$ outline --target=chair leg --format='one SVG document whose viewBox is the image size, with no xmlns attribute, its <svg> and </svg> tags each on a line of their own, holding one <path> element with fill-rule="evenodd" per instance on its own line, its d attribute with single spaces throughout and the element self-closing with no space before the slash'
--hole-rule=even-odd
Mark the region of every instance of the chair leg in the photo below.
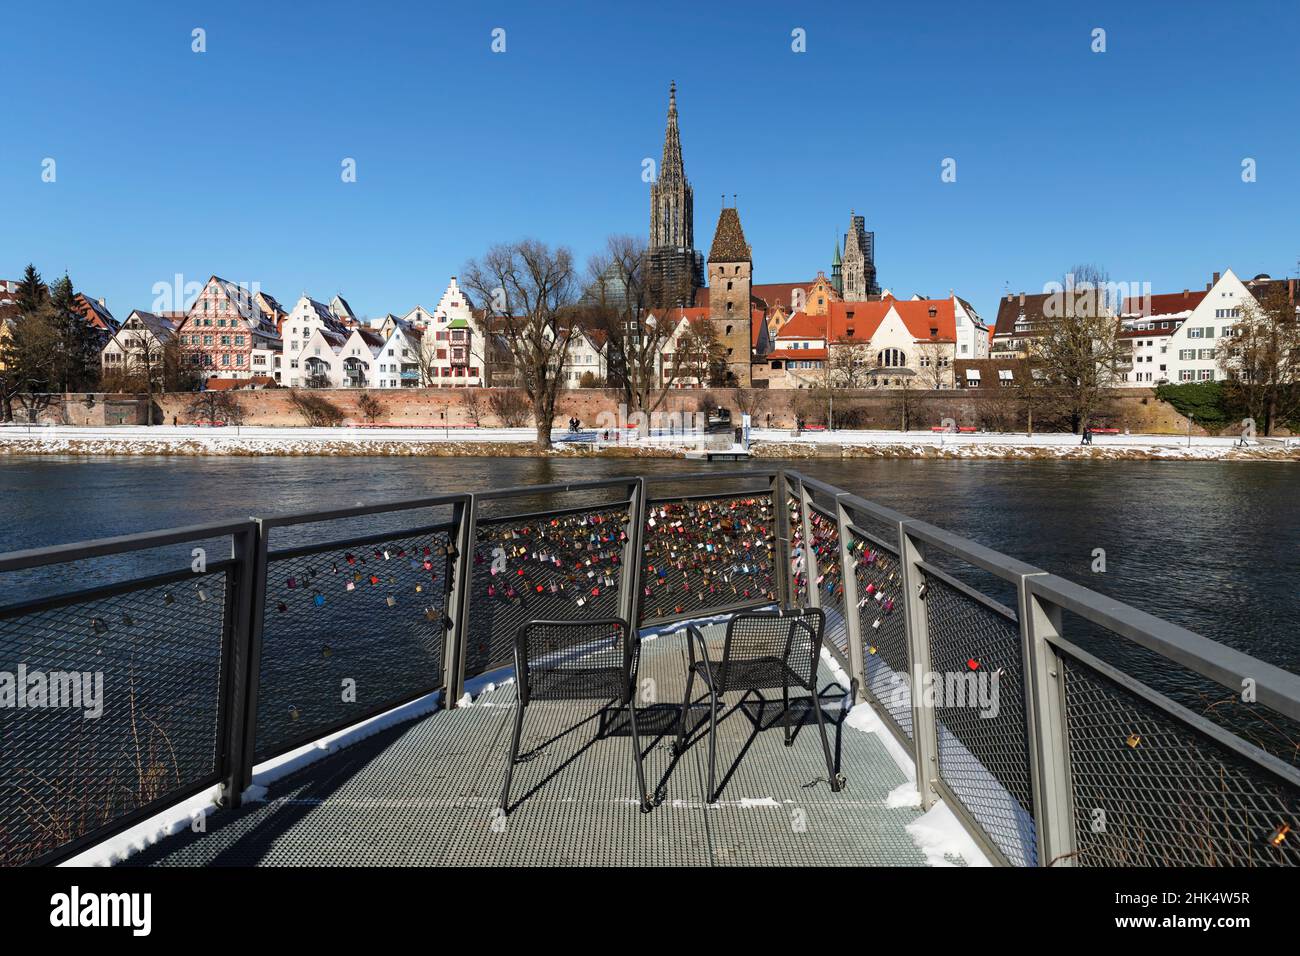
<svg viewBox="0 0 1300 956">
<path fill-rule="evenodd" d="M 789 686 L 788 681 L 783 684 L 783 711 L 784 733 L 784 745 L 789 748 L 793 743 L 793 729 L 790 722 L 790 703 Z"/>
<path fill-rule="evenodd" d="M 810 701 L 815 713 L 819 728 L 821 741 L 828 770 L 828 778 L 832 792 L 838 792 L 843 788 L 845 780 L 842 774 L 836 773 L 833 756 L 828 741 L 824 718 L 814 682 Z"/>
<path fill-rule="evenodd" d="M 635 695 L 633 694 L 628 701 L 628 707 L 631 729 L 631 734 L 637 779 L 641 797 L 640 812 L 649 812 L 653 807 L 648 794 L 643 765 L 642 749 L 638 730 L 636 714 Z"/>
<path fill-rule="evenodd" d="M 672 748 L 673 755 L 680 755 L 684 749 L 684 741 L 686 733 L 686 722 L 690 707 L 691 695 L 695 673 L 693 669 L 689 671 L 679 721 L 679 729 L 677 737 Z"/>
<path fill-rule="evenodd" d="M 511 749 L 506 769 L 500 805 L 503 814 L 508 814 L 510 809 L 509 798 L 514 767 L 521 743 L 521 739 L 525 705 L 518 702 L 512 737 Z"/>
<path fill-rule="evenodd" d="M 709 765 L 708 772 L 708 795 L 707 802 L 711 804 L 716 802 L 717 796 L 715 792 L 716 740 L 717 715 L 719 703 L 717 694 L 711 680 L 709 684 L 710 698 L 710 722 L 708 760 Z"/>
</svg>

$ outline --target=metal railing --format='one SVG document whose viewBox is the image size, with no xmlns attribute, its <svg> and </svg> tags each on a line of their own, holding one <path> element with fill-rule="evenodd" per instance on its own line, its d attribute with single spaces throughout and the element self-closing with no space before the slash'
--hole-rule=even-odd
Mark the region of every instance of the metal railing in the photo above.
<svg viewBox="0 0 1300 956">
<path fill-rule="evenodd" d="M 782 475 L 803 523 L 802 543 L 809 540 L 802 600 L 842 614 L 849 647 L 829 642 L 860 694 L 914 761 L 923 808 L 943 798 L 994 862 L 1006 865 L 1158 866 L 1163 865 L 1295 865 L 1300 862 L 1300 771 L 1260 747 L 1174 701 L 1067 639 L 1066 616 L 1079 619 L 1078 632 L 1102 630 L 1246 699 L 1273 718 L 1300 720 L 1300 677 L 1049 573 L 796 472 Z M 1018 606 L 1006 607 L 939 565 L 958 563 L 1012 587 Z M 970 697 L 981 679 L 996 687 L 996 707 Z"/>
<path fill-rule="evenodd" d="M 237 804 L 257 765 L 421 697 L 456 707 L 468 679 L 510 666 L 513 634 L 525 620 L 619 617 L 648 627 L 776 604 L 818 606 L 827 616 L 827 647 L 847 672 L 855 699 L 871 707 L 914 761 L 923 808 L 945 799 L 994 863 L 1019 865 L 1295 864 L 1300 772 L 1240 737 L 1175 703 L 1067 638 L 1066 616 L 1107 631 L 1215 684 L 1238 691 L 1247 680 L 1259 708 L 1300 720 L 1300 678 L 1016 560 L 793 471 L 748 470 L 640 477 L 516 488 L 195 527 L 0 555 L 0 667 L 25 670 L 23 711 L 0 711 L 0 864 L 59 862 L 151 815 L 218 786 L 225 804 Z M 102 693 L 82 694 L 81 709 L 50 705 L 53 681 L 102 674 Z M 1015 595 L 1015 608 L 998 602 L 953 571 L 954 563 L 975 570 Z M 952 694 L 994 686 L 995 702 Z M 30 697 L 30 674 L 46 679 L 44 699 Z"/>
</svg>

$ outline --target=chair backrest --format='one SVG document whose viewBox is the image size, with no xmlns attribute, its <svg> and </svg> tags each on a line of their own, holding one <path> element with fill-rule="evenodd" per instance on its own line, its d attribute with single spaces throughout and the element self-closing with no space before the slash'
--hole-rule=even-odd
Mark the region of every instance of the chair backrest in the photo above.
<svg viewBox="0 0 1300 956">
<path fill-rule="evenodd" d="M 565 621 L 533 620 L 520 627 L 516 635 L 515 658 L 520 701 L 525 704 L 531 699 L 600 699 L 616 697 L 626 704 L 635 675 L 639 642 L 625 621 L 618 617 L 593 620 Z"/>
<path fill-rule="evenodd" d="M 824 635 L 824 614 L 820 608 L 795 608 L 769 612 L 748 612 L 735 614 L 728 623 L 721 665 L 724 676 L 730 669 L 729 664 L 758 659 L 773 658 L 784 662 L 798 677 L 805 688 L 812 688 Z"/>
</svg>

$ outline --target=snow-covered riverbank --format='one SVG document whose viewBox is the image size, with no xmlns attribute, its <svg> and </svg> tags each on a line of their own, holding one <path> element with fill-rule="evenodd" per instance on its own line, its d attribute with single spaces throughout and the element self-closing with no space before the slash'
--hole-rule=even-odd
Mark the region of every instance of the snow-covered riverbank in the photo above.
<svg viewBox="0 0 1300 956">
<path fill-rule="evenodd" d="M 567 443 L 558 431 L 556 449 L 539 453 L 533 445 L 535 434 L 531 428 L 499 429 L 314 428 L 153 426 L 84 427 L 64 426 L 6 426 L 0 429 L 0 455 L 44 454 L 102 456 L 121 455 L 340 456 L 463 456 L 610 455 L 640 457 L 680 457 L 682 446 L 659 441 L 612 446 L 591 442 Z M 1039 435 L 976 433 L 955 435 L 924 432 L 854 431 L 808 432 L 795 438 L 788 431 L 758 430 L 752 432 L 751 455 L 763 459 L 846 458 L 1058 459 L 1260 460 L 1279 461 L 1300 460 L 1300 444 L 1266 440 L 1242 447 L 1231 437 L 1192 437 L 1164 435 L 1097 435 L 1092 446 L 1082 446 L 1078 436 L 1066 434 Z"/>
</svg>

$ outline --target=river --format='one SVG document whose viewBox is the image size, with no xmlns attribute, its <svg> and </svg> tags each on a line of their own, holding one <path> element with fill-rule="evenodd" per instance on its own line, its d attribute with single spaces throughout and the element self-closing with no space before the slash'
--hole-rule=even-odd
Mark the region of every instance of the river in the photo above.
<svg viewBox="0 0 1300 956">
<path fill-rule="evenodd" d="M 861 460 L 790 462 L 791 467 L 1044 568 L 1287 669 L 1300 672 L 1300 592 L 1297 575 L 1300 511 L 1293 465 L 1216 462 Z M 637 473 L 664 474 L 720 468 L 677 460 L 555 459 L 525 458 L 207 457 L 69 458 L 40 456 L 0 458 L 0 552 L 209 521 L 321 509 L 495 487 L 569 481 Z M 9 588 L 0 579 L 0 606 L 23 599 Z M 1093 572 L 1095 549 L 1104 549 L 1106 571 Z M 1160 674 L 1142 675 L 1158 685 Z"/>
</svg>

